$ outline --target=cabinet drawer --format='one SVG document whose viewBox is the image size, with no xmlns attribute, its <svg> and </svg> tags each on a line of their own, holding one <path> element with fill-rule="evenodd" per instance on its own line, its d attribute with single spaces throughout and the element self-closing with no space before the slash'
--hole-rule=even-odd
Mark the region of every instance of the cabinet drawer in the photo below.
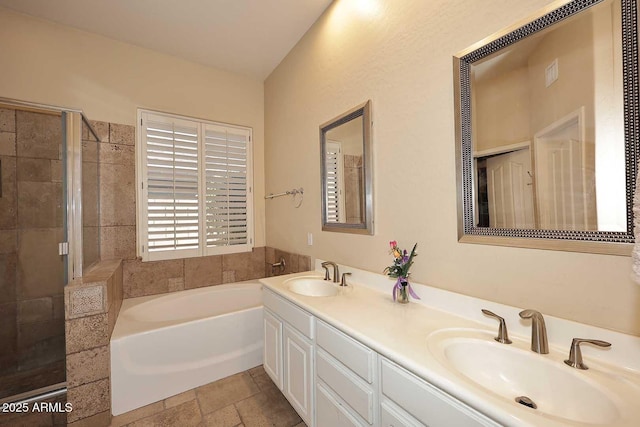
<svg viewBox="0 0 640 427">
<path fill-rule="evenodd" d="M 410 417 L 405 414 L 403 410 L 396 407 L 392 403 L 382 402 L 380 406 L 380 427 L 424 427 L 424 425 L 410 419 Z"/>
<path fill-rule="evenodd" d="M 321 321 L 317 321 L 316 341 L 317 345 L 330 354 L 370 384 L 373 383 L 375 368 L 375 352 L 367 347 L 329 325 Z"/>
<path fill-rule="evenodd" d="M 316 367 L 317 376 L 321 379 L 358 414 L 371 425 L 374 419 L 374 394 L 371 386 L 370 387 L 329 355 L 321 350 L 317 350 Z"/>
<path fill-rule="evenodd" d="M 494 426 L 498 425 L 474 410 L 419 378 L 385 359 L 381 359 L 381 386 L 382 394 L 387 397 L 422 423 L 431 427 L 467 427 Z"/>
<path fill-rule="evenodd" d="M 352 415 L 349 412 L 332 394 L 331 392 L 320 383 L 316 384 L 316 425 L 319 427 L 365 427 L 365 425 Z"/>
<path fill-rule="evenodd" d="M 295 305 L 278 296 L 271 291 L 263 287 L 263 305 L 274 313 L 287 323 L 292 326 L 308 338 L 314 339 L 313 316 Z"/>
</svg>

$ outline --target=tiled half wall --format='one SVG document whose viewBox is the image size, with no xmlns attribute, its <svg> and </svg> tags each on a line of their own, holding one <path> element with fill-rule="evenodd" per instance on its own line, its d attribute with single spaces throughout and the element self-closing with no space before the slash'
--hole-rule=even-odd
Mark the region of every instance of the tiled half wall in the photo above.
<svg viewBox="0 0 640 427">
<path fill-rule="evenodd" d="M 67 414 L 68 426 L 79 427 L 88 426 L 97 427 L 110 425 L 111 419 L 110 382 L 110 349 L 109 342 L 122 302 L 122 260 L 116 259 L 98 263 L 91 271 L 82 278 L 72 282 L 65 287 L 65 325 L 66 343 L 67 401 L 73 405 L 73 410 Z"/>
</svg>

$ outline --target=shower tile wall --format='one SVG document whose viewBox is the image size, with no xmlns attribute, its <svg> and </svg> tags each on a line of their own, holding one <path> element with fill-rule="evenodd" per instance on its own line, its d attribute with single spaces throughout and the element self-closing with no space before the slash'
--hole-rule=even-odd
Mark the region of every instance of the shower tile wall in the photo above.
<svg viewBox="0 0 640 427">
<path fill-rule="evenodd" d="M 1 180 L 0 207 L 0 343 L 0 398 L 64 381 L 64 324 L 63 277 L 64 259 L 58 255 L 58 244 L 63 238 L 62 182 L 61 143 L 62 139 L 61 120 L 59 116 L 0 108 L 0 158 Z"/>
</svg>

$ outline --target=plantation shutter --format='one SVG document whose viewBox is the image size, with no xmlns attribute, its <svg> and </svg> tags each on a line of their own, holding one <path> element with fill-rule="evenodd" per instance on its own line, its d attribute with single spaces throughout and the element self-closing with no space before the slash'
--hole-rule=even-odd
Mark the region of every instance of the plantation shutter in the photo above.
<svg viewBox="0 0 640 427">
<path fill-rule="evenodd" d="M 249 183 L 251 177 L 249 167 L 251 158 L 249 153 L 250 133 L 244 129 L 229 128 L 213 125 L 206 125 L 204 142 L 205 152 L 206 194 L 206 248 L 230 246 L 247 245 L 251 243 L 249 233 L 251 224 L 248 207 L 252 200 Z"/>
<path fill-rule="evenodd" d="M 325 146 L 326 187 L 325 199 L 326 218 L 327 222 L 341 222 L 344 216 L 342 198 L 342 166 L 341 143 L 332 141 L 326 141 Z"/>
<path fill-rule="evenodd" d="M 138 149 L 139 184 L 138 189 L 138 231 L 139 251 L 144 261 L 182 258 L 235 252 L 250 251 L 253 243 L 252 226 L 253 222 L 251 184 L 252 180 L 251 129 L 216 124 L 155 113 L 140 111 L 140 143 Z"/>
<path fill-rule="evenodd" d="M 145 158 L 147 174 L 146 221 L 148 239 L 147 243 L 149 253 L 167 251 L 182 252 L 182 256 L 192 256 L 197 253 L 199 244 L 198 181 L 198 123 L 181 120 L 174 120 L 169 122 L 163 117 L 155 117 L 150 114 L 144 122 L 144 134 L 146 142 Z"/>
</svg>

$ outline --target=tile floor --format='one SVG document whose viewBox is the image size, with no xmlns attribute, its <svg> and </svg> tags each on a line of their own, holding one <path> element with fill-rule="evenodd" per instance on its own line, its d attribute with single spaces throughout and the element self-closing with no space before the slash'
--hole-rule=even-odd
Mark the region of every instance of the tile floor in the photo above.
<svg viewBox="0 0 640 427">
<path fill-rule="evenodd" d="M 191 426 L 198 427 L 307 427 L 286 399 L 267 375 L 261 366 L 249 370 L 197 388 L 118 416 L 113 417 L 111 427 L 172 427 L 176 426 L 187 427 Z"/>
<path fill-rule="evenodd" d="M 286 399 L 267 375 L 261 365 L 249 370 L 194 389 L 112 418 L 111 427 L 307 427 Z M 0 427 L 34 427 L 65 426 L 66 414 L 42 414 L 0 414 Z M 67 400 L 63 396 L 55 400 Z"/>
</svg>

